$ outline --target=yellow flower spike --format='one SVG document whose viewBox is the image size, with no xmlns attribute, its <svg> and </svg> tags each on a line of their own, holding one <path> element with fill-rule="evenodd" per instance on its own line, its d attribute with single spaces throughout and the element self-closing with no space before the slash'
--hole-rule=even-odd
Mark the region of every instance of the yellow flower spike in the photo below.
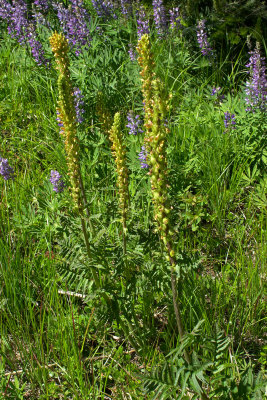
<svg viewBox="0 0 267 400">
<path fill-rule="evenodd" d="M 153 125 L 152 118 L 153 120 L 153 99 L 152 82 L 155 77 L 153 56 L 152 56 L 148 33 L 141 37 L 138 43 L 137 50 L 139 54 L 138 61 L 141 68 L 140 74 L 141 76 L 143 97 L 144 101 L 145 116 L 144 121 L 144 125 L 146 129 L 145 139 L 144 140 L 146 144 L 146 149 L 149 156 L 150 150 L 150 136 Z"/>
<path fill-rule="evenodd" d="M 58 82 L 59 98 L 57 112 L 58 110 L 58 116 L 64 127 L 62 131 L 65 139 L 65 147 L 73 198 L 75 203 L 76 208 L 82 212 L 82 202 L 80 194 L 80 176 L 79 153 L 79 144 L 77 136 L 76 119 L 76 115 L 73 94 L 73 89 L 70 77 L 69 66 L 70 64 L 68 54 L 69 48 L 67 39 L 63 35 L 56 32 L 50 37 L 50 42 L 52 50 L 53 51 L 59 72 Z"/>
<path fill-rule="evenodd" d="M 116 113 L 114 117 L 114 122 L 112 127 L 109 132 L 109 136 L 112 144 L 112 153 L 114 157 L 117 168 L 117 182 L 119 190 L 119 201 L 122 215 L 123 233 L 123 248 L 124 256 L 126 253 L 126 239 L 127 227 L 126 222 L 128 207 L 128 198 L 129 200 L 128 191 L 128 169 L 126 163 L 126 149 L 124 144 L 123 137 L 121 130 L 121 120 L 120 113 Z"/>
<path fill-rule="evenodd" d="M 155 78 L 153 57 L 151 53 L 149 39 L 148 35 L 143 35 L 138 44 L 137 50 L 139 54 L 138 61 L 141 69 L 140 73 L 141 77 L 145 112 L 144 125 L 146 129 L 144 141 L 148 154 L 148 163 L 150 166 L 149 176 L 150 175 L 154 208 L 154 213 L 157 224 L 157 229 L 164 244 L 167 255 L 166 258 L 171 264 L 171 281 L 173 297 L 173 302 L 177 324 L 180 336 L 180 340 L 182 340 L 184 333 L 183 325 L 179 308 L 179 302 L 177 292 L 177 284 L 175 272 L 175 268 L 176 262 L 173 247 L 172 232 L 170 228 L 170 219 L 167 217 L 170 212 L 170 207 L 168 203 L 168 183 L 166 145 L 166 137 L 169 131 L 165 124 L 165 120 L 169 107 L 168 102 L 163 90 L 161 82 Z M 184 355 L 187 362 L 190 363 L 190 357 L 186 349 Z"/>
<path fill-rule="evenodd" d="M 57 112 L 59 120 L 63 125 L 61 132 L 64 136 L 64 140 L 68 169 L 68 173 L 70 180 L 72 196 L 75 204 L 75 211 L 79 212 L 81 219 L 81 223 L 88 255 L 90 258 L 90 248 L 84 215 L 83 203 L 85 206 L 87 217 L 89 217 L 89 210 L 86 205 L 87 203 L 83 183 L 80 172 L 79 153 L 79 141 L 77 135 L 77 130 L 76 113 L 73 94 L 73 88 L 70 76 L 70 71 L 69 69 L 70 63 L 68 54 L 69 48 L 68 42 L 64 35 L 56 32 L 50 37 L 50 42 L 59 73 L 58 80 L 58 87 L 59 95 Z M 96 285 L 100 288 L 100 282 L 96 272 L 92 268 L 92 274 Z M 89 219 L 89 224 L 92 231 L 94 230 Z"/>
</svg>

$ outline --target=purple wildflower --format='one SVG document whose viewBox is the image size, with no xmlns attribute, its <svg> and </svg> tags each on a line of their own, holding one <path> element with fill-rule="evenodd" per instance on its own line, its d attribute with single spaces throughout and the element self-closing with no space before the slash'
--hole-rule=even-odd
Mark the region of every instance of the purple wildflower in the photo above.
<svg viewBox="0 0 267 400">
<path fill-rule="evenodd" d="M 51 26 L 49 22 L 46 17 L 49 11 L 52 6 L 52 1 L 50 0 L 34 0 L 33 6 L 33 10 L 32 12 L 33 16 L 38 24 L 51 28 Z"/>
<path fill-rule="evenodd" d="M 43 47 L 40 41 L 37 40 L 35 32 L 33 28 L 29 28 L 28 33 L 28 42 L 31 48 L 31 52 L 33 57 L 38 65 L 43 65 L 41 64 L 47 65 L 49 61 L 44 58 L 44 54 Z"/>
<path fill-rule="evenodd" d="M 91 40 L 90 33 L 88 26 L 88 23 L 90 20 L 89 16 L 86 10 L 83 6 L 83 0 L 70 0 L 70 4 L 68 8 L 66 8 L 61 4 L 53 3 L 53 7 L 57 12 L 58 18 L 60 22 L 65 35 L 69 42 L 72 47 L 75 48 L 75 54 L 78 56 L 81 52 L 82 48 L 88 48 Z"/>
<path fill-rule="evenodd" d="M 169 10 L 170 18 L 170 28 L 173 32 L 175 29 L 177 30 L 182 28 L 179 10 L 179 8 L 177 7 L 174 8 Z"/>
<path fill-rule="evenodd" d="M 12 7 L 10 3 L 8 1 L 4 0 L 0 0 L 0 18 L 7 20 L 11 17 L 12 13 Z"/>
<path fill-rule="evenodd" d="M 236 123 L 235 118 L 235 114 L 230 114 L 228 111 L 224 113 L 224 125 L 226 129 L 229 128 L 235 129 L 235 126 L 234 126 Z"/>
<path fill-rule="evenodd" d="M 84 103 L 83 99 L 84 97 L 82 94 L 80 89 L 78 88 L 74 88 L 74 93 L 73 91 L 74 99 L 76 114 L 76 119 L 78 123 L 82 123 L 84 121 L 84 117 L 83 119 L 82 115 L 84 112 L 84 108 L 83 110 Z"/>
<path fill-rule="evenodd" d="M 111 1 L 105 0 L 92 0 L 92 4 L 96 12 L 99 17 L 103 17 L 108 18 L 112 17 L 116 19 L 117 17 L 115 13 L 115 9 L 113 4 Z"/>
<path fill-rule="evenodd" d="M 30 46 L 32 54 L 35 60 L 38 65 L 47 65 L 48 63 L 44 56 L 44 51 L 41 44 L 37 38 L 36 25 L 35 21 L 28 19 L 28 14 L 27 5 L 25 1 L 21 0 L 17 0 L 12 2 L 12 4 L 7 3 L 5 0 L 0 0 L 0 17 L 6 20 L 8 24 L 8 32 L 10 36 L 18 40 L 21 45 L 25 45 L 28 43 Z"/>
<path fill-rule="evenodd" d="M 29 22 L 27 18 L 27 5 L 23 0 L 19 0 L 15 2 L 12 2 L 12 5 L 10 9 L 10 13 L 7 17 L 8 27 L 8 33 L 9 33 L 11 37 L 16 38 L 20 44 L 24 44 L 26 42 L 27 38 L 27 31 L 29 26 Z"/>
<path fill-rule="evenodd" d="M 265 58 L 260 56 L 260 50 L 258 42 L 254 50 L 254 51 L 249 52 L 250 56 L 249 62 L 246 66 L 249 70 L 250 75 L 249 79 L 246 83 L 246 87 L 245 94 L 246 92 L 246 97 L 245 101 L 248 106 L 247 111 L 251 111 L 259 108 L 265 110 L 267 102 L 267 82 L 266 75 Z"/>
<path fill-rule="evenodd" d="M 0 157 L 0 174 L 3 176 L 4 180 L 14 179 L 14 169 L 9 165 L 8 160 Z"/>
<path fill-rule="evenodd" d="M 211 92 L 210 95 L 213 96 L 214 96 L 215 100 L 216 104 L 217 103 L 221 102 L 224 98 L 225 97 L 224 95 L 219 93 L 221 91 L 221 87 L 213 87 Z"/>
<path fill-rule="evenodd" d="M 153 0 L 152 2 L 154 14 L 154 19 L 157 32 L 159 36 L 162 36 L 165 32 L 167 27 L 166 14 L 165 8 L 162 0 Z"/>
<path fill-rule="evenodd" d="M 43 13 L 48 11 L 51 6 L 51 0 L 34 0 L 33 5 L 34 3 L 35 8 L 39 11 Z"/>
<path fill-rule="evenodd" d="M 136 12 L 137 14 L 137 33 L 138 39 L 139 41 L 144 34 L 149 34 L 149 24 L 148 19 L 146 15 L 145 10 L 143 5 L 140 5 Z"/>
<path fill-rule="evenodd" d="M 121 4 L 121 11 L 123 15 L 127 18 L 132 15 L 133 10 L 132 9 L 132 5 L 131 0 L 120 0 Z"/>
<path fill-rule="evenodd" d="M 217 95 L 218 93 L 221 89 L 221 87 L 216 87 L 218 88 L 214 87 L 212 89 L 211 96 Z"/>
<path fill-rule="evenodd" d="M 57 193 L 61 192 L 64 190 L 65 184 L 63 180 L 62 181 L 62 177 L 57 170 L 51 170 L 51 175 L 50 179 L 49 179 L 53 186 L 53 191 L 55 191 Z"/>
<path fill-rule="evenodd" d="M 205 56 L 211 56 L 213 55 L 213 51 L 208 41 L 207 34 L 205 30 L 205 20 L 201 20 L 198 22 L 197 29 L 197 40 L 199 44 L 201 51 L 201 53 Z"/>
<path fill-rule="evenodd" d="M 128 122 L 129 123 L 125 126 L 128 127 L 130 129 L 129 134 L 136 135 L 139 133 L 142 133 L 143 131 L 140 126 L 141 124 L 142 126 L 142 122 L 140 119 L 139 115 L 134 116 L 133 111 L 130 111 L 127 116 Z"/>
<path fill-rule="evenodd" d="M 136 51 L 135 51 L 132 43 L 129 43 L 128 46 L 129 46 L 129 50 L 128 51 L 131 61 L 136 61 L 137 55 Z"/>
<path fill-rule="evenodd" d="M 145 146 L 143 145 L 140 152 L 138 156 L 139 160 L 140 160 L 141 168 L 149 168 L 149 166 L 146 161 L 147 161 L 147 152 Z"/>
</svg>

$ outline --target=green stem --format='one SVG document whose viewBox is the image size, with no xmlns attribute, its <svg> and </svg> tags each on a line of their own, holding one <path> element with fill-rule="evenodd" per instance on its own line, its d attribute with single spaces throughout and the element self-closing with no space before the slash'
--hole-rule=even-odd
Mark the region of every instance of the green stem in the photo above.
<svg viewBox="0 0 267 400">
<path fill-rule="evenodd" d="M 90 219 L 90 214 L 89 210 L 86 196 L 83 182 L 80 170 L 79 172 L 79 183 L 81 191 L 82 199 L 84 206 L 85 210 L 88 220 L 89 225 L 92 235 L 94 235 L 94 229 Z"/>
<path fill-rule="evenodd" d="M 180 310 L 180 306 L 178 298 L 177 287 L 177 280 L 175 274 L 174 275 L 175 259 L 172 257 L 170 257 L 171 271 L 171 283 L 172 291 L 173 303 L 175 314 L 178 329 L 180 337 L 180 341 L 182 342 L 184 335 L 184 329 L 181 316 Z M 184 351 L 184 355 L 185 359 L 188 364 L 191 364 L 191 358 L 187 350 L 185 349 Z M 207 400 L 209 399 L 206 394 L 203 391 L 201 394 L 201 399 L 203 400 Z M 202 390 L 202 383 L 197 377 L 197 380 Z M 172 248 L 168 242 L 167 246 L 169 251 Z"/>
<path fill-rule="evenodd" d="M 87 233 L 86 226 L 83 214 L 83 210 L 79 210 L 80 217 L 81 219 L 82 229 L 85 241 L 87 253 L 89 258 L 91 258 L 91 251 Z"/>
<path fill-rule="evenodd" d="M 171 257 L 170 256 L 171 270 L 171 278 L 172 296 L 174 309 L 175 313 L 176 321 L 180 338 L 181 343 L 182 342 L 184 335 L 184 329 L 182 321 L 179 302 L 178 298 L 177 287 L 177 280 L 174 271 L 175 262 L 173 258 Z M 189 354 L 185 348 L 184 353 L 184 357 L 188 364 L 192 363 L 191 362 Z"/>
<path fill-rule="evenodd" d="M 126 239 L 127 233 L 126 216 L 126 212 L 124 209 L 122 216 L 123 233 L 123 255 L 126 256 L 127 250 L 127 237 Z"/>
</svg>

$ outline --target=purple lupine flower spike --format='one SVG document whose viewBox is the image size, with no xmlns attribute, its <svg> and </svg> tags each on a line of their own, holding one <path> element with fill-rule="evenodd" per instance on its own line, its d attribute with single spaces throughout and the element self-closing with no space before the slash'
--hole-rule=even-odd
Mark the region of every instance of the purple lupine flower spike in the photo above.
<svg viewBox="0 0 267 400">
<path fill-rule="evenodd" d="M 216 104 L 217 103 L 221 102 L 224 98 L 225 96 L 222 94 L 220 94 L 221 88 L 222 87 L 213 87 L 211 92 L 210 95 L 213 96 L 214 96 L 215 100 Z"/>
<path fill-rule="evenodd" d="M 214 87 L 212 89 L 211 96 L 217 95 L 218 93 L 221 89 L 221 87 L 216 87 L 218 88 Z"/>
<path fill-rule="evenodd" d="M 96 12 L 99 17 L 103 17 L 108 18 L 112 17 L 116 19 L 117 17 L 115 13 L 115 9 L 113 4 L 111 1 L 105 0 L 92 0 L 92 4 Z"/>
<path fill-rule="evenodd" d="M 34 2 L 33 3 L 37 10 L 41 12 L 47 12 L 51 6 L 51 0 L 34 0 Z"/>
<path fill-rule="evenodd" d="M 129 48 L 128 51 L 131 61 L 136 61 L 137 57 L 137 55 L 134 49 L 134 47 L 132 43 L 130 43 L 128 44 Z"/>
<path fill-rule="evenodd" d="M 127 116 L 128 122 L 128 123 L 126 126 L 130 129 L 129 134 L 136 135 L 139 133 L 143 133 L 143 131 L 140 126 L 142 125 L 142 121 L 140 120 L 139 115 L 134 116 L 133 111 L 130 111 Z"/>
<path fill-rule="evenodd" d="M 74 99 L 76 114 L 76 119 L 78 123 L 82 123 L 84 120 L 83 116 L 82 115 L 84 112 L 84 108 L 83 110 L 84 103 L 83 99 L 84 97 L 82 94 L 80 89 L 78 88 L 74 88 L 74 93 L 73 91 Z"/>
<path fill-rule="evenodd" d="M 14 169 L 9 165 L 8 160 L 0 157 L 0 174 L 3 176 L 4 180 L 14 179 Z"/>
<path fill-rule="evenodd" d="M 163 35 L 166 31 L 167 26 L 166 13 L 164 5 L 162 0 L 153 0 L 152 2 L 154 14 L 154 19 L 157 32 L 159 36 L 163 36 Z"/>
<path fill-rule="evenodd" d="M 144 144 L 141 148 L 141 150 L 138 156 L 139 160 L 140 160 L 141 168 L 149 168 L 149 165 L 147 163 L 147 152 L 145 147 Z"/>
<path fill-rule="evenodd" d="M 133 10 L 132 9 L 132 5 L 131 0 L 120 0 L 121 4 L 121 11 L 123 15 L 127 18 L 132 15 Z"/>
<path fill-rule="evenodd" d="M 77 56 L 81 53 L 82 49 L 89 49 L 91 39 L 90 35 L 90 31 L 88 25 L 90 18 L 86 10 L 83 6 L 83 0 L 70 0 L 70 7 L 66 8 L 60 3 L 53 3 L 53 7 L 57 12 L 58 18 L 60 22 L 65 35 L 69 42 L 71 46 L 75 49 L 75 53 Z"/>
<path fill-rule="evenodd" d="M 198 22 L 197 29 L 197 40 L 199 44 L 201 51 L 202 54 L 206 56 L 211 56 L 213 55 L 213 51 L 208 41 L 207 34 L 205 30 L 205 20 L 201 20 Z"/>
<path fill-rule="evenodd" d="M 144 6 L 142 5 L 140 5 L 136 12 L 137 14 L 137 33 L 138 39 L 139 41 L 144 34 L 149 34 L 149 24 L 148 19 L 146 15 Z"/>
<path fill-rule="evenodd" d="M 64 190 L 65 184 L 63 180 L 62 181 L 62 177 L 57 170 L 51 170 L 51 174 L 50 181 L 53 186 L 53 191 L 55 191 L 57 193 L 61 192 Z"/>
<path fill-rule="evenodd" d="M 38 24 L 45 26 L 48 28 L 51 28 L 51 26 L 47 18 L 46 17 L 49 11 L 52 6 L 52 0 L 34 0 L 32 14 Z"/>
<path fill-rule="evenodd" d="M 175 29 L 177 30 L 182 28 L 181 20 L 180 17 L 179 8 L 177 7 L 174 8 L 169 10 L 170 18 L 170 28 L 173 32 Z"/>
<path fill-rule="evenodd" d="M 11 18 L 12 12 L 12 7 L 10 3 L 6 0 L 0 0 L 0 18 L 7 20 L 9 20 Z"/>
<path fill-rule="evenodd" d="M 33 56 L 35 60 L 38 65 L 48 65 L 48 60 L 45 59 L 44 55 L 44 51 L 41 44 L 37 38 L 36 25 L 35 20 L 28 20 L 28 11 L 26 2 L 22 0 L 17 0 L 10 4 L 4 0 L 0 0 L 0 17 L 4 19 L 8 22 L 8 32 L 10 36 L 18 40 L 20 45 L 25 45 L 29 44 Z"/>
<path fill-rule="evenodd" d="M 236 120 L 235 119 L 235 114 L 229 114 L 231 113 L 227 111 L 227 112 L 224 113 L 224 125 L 226 129 L 230 128 L 235 129 Z"/>
<path fill-rule="evenodd" d="M 261 57 L 260 50 L 258 42 L 254 50 L 254 51 L 249 52 L 250 56 L 249 62 L 246 66 L 250 75 L 249 79 L 246 83 L 246 91 L 245 89 L 246 96 L 245 101 L 248 106 L 246 111 L 253 111 L 258 108 L 265 111 L 267 103 L 267 83 L 265 62 L 265 58 Z"/>
</svg>

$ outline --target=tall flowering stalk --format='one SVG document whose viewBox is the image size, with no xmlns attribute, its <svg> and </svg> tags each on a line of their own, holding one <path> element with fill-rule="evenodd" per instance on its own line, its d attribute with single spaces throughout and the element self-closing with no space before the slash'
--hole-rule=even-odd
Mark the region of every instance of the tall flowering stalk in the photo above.
<svg viewBox="0 0 267 400">
<path fill-rule="evenodd" d="M 162 0 L 153 0 L 152 2 L 154 15 L 154 19 L 157 32 L 157 33 L 161 38 L 165 32 L 167 28 L 167 24 L 166 11 Z"/>
<path fill-rule="evenodd" d="M 171 31 L 173 31 L 177 30 L 182 29 L 181 18 L 179 10 L 179 8 L 177 7 L 174 8 L 169 10 L 169 17 L 170 27 Z"/>
<path fill-rule="evenodd" d="M 117 182 L 119 190 L 119 201 L 122 215 L 123 235 L 123 248 L 124 256 L 126 253 L 126 241 L 127 227 L 126 222 L 127 218 L 128 200 L 129 199 L 128 192 L 128 169 L 126 163 L 126 150 L 121 130 L 121 120 L 120 113 L 116 113 L 114 117 L 114 122 L 112 127 L 109 132 L 109 136 L 112 143 L 112 152 L 115 159 L 117 170 Z"/>
<path fill-rule="evenodd" d="M 79 159 L 79 141 L 77 135 L 77 119 L 75 105 L 74 93 L 70 77 L 68 52 L 69 50 L 68 42 L 64 35 L 56 32 L 51 36 L 50 41 L 51 47 L 55 57 L 59 73 L 58 82 L 59 96 L 57 114 L 57 119 L 60 125 L 61 133 L 64 138 L 67 162 L 68 166 L 68 172 L 70 179 L 72 195 L 74 200 L 75 208 L 80 214 L 83 231 L 88 254 L 90 257 L 90 247 L 84 219 L 83 208 L 83 203 L 86 203 L 84 188 L 81 177 Z M 98 282 L 98 277 L 93 270 L 94 280 Z"/>
<path fill-rule="evenodd" d="M 180 311 L 180 304 L 177 291 L 177 281 L 175 271 L 176 261 L 173 243 L 173 234 L 170 219 L 170 214 L 171 210 L 168 193 L 168 172 L 166 148 L 166 142 L 168 131 L 166 124 L 166 117 L 168 110 L 168 98 L 165 96 L 162 84 L 155 76 L 153 69 L 153 62 L 148 35 L 144 35 L 139 42 L 137 49 L 139 53 L 139 62 L 141 69 L 141 75 L 143 96 L 145 100 L 145 125 L 146 129 L 145 136 L 145 143 L 148 154 L 147 155 L 148 163 L 150 167 L 149 171 L 154 209 L 154 217 L 156 221 L 159 233 L 167 254 L 167 259 L 170 263 L 171 269 L 171 282 L 173 303 L 177 325 L 181 341 L 183 340 L 184 334 L 184 329 Z M 186 361 L 190 364 L 191 360 L 187 350 L 184 350 L 184 356 Z M 202 392 L 201 399 L 207 399 L 206 395 Z"/>
<path fill-rule="evenodd" d="M 172 282 L 175 278 L 174 271 L 175 261 L 169 220 L 170 208 L 168 198 L 168 188 L 166 148 L 166 138 L 168 131 L 165 125 L 165 119 L 167 111 L 167 103 L 163 96 L 163 92 L 160 81 L 155 77 L 153 57 L 151 53 L 150 45 L 148 35 L 143 35 L 137 47 L 139 54 L 138 60 L 141 68 L 142 89 L 143 93 L 145 108 L 145 143 L 148 154 L 147 155 L 148 163 L 150 166 L 150 178 L 154 207 L 154 213 L 162 241 L 163 241 L 167 255 L 172 267 Z M 174 289 L 174 305 L 179 333 L 182 338 L 184 334 L 179 309 L 177 301 L 176 288 Z"/>
<path fill-rule="evenodd" d="M 73 89 L 70 77 L 68 52 L 69 50 L 68 42 L 63 34 L 54 33 L 50 38 L 50 42 L 56 61 L 59 72 L 58 82 L 59 96 L 57 113 L 58 117 L 58 121 L 61 121 L 61 131 L 64 137 L 66 153 L 73 198 L 78 209 L 82 209 L 82 203 L 80 193 L 80 176 L 79 153 L 79 143 L 77 135 L 77 128 L 76 113 L 73 93 Z"/>
<path fill-rule="evenodd" d="M 201 52 L 204 56 L 209 56 L 209 57 L 213 56 L 213 51 L 209 43 L 207 33 L 206 31 L 205 20 L 201 20 L 198 22 L 197 29 L 197 39 Z"/>
<path fill-rule="evenodd" d="M 152 107 L 153 99 L 152 83 L 155 78 L 154 67 L 154 61 L 151 52 L 150 47 L 149 38 L 148 34 L 144 34 L 139 41 L 137 48 L 138 54 L 139 52 L 138 62 L 141 68 L 140 72 L 142 84 L 143 100 L 145 114 L 144 119 L 144 125 L 146 133 L 145 137 L 146 145 L 146 150 L 149 152 L 150 145 L 149 144 L 153 123 L 152 121 L 153 115 L 153 111 Z"/>
<path fill-rule="evenodd" d="M 250 55 L 249 63 L 245 66 L 248 68 L 249 75 L 249 79 L 246 83 L 246 91 L 245 89 L 246 97 L 247 111 L 253 111 L 258 108 L 264 111 L 266 109 L 267 101 L 267 82 L 266 73 L 265 58 L 261 56 L 259 43 L 257 43 L 255 49 L 249 53 Z"/>
<path fill-rule="evenodd" d="M 137 25 L 137 32 L 138 40 L 140 40 L 142 36 L 142 35 L 150 33 L 149 32 L 149 20 L 146 14 L 144 6 L 141 4 L 142 5 L 138 5 L 138 7 L 136 11 Z"/>
</svg>

